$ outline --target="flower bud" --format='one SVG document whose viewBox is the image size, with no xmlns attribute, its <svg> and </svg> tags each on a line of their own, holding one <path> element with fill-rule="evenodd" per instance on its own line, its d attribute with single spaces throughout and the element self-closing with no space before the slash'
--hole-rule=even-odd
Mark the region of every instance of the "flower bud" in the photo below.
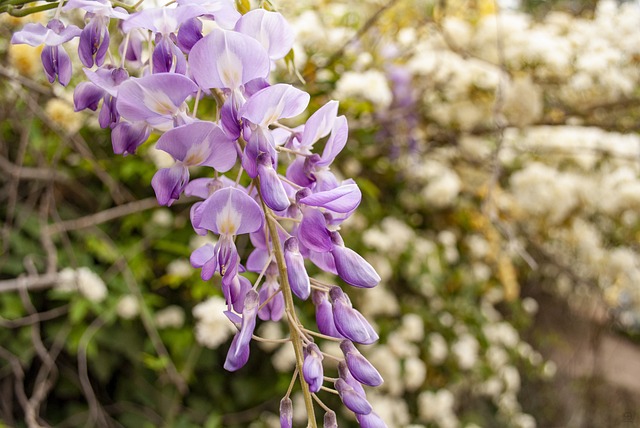
<svg viewBox="0 0 640 428">
<path fill-rule="evenodd" d="M 281 428 L 292 428 L 293 415 L 292 402 L 289 397 L 285 397 L 281 400 L 279 409 L 280 413 L 280 420 Z"/>
<path fill-rule="evenodd" d="M 309 385 L 309 390 L 313 393 L 318 392 L 321 388 L 323 381 L 323 368 L 322 361 L 324 357 L 318 347 L 315 343 L 311 343 L 304 348 L 303 376 L 305 380 Z"/>
<path fill-rule="evenodd" d="M 333 287 L 330 292 L 330 296 L 333 304 L 333 316 L 336 329 L 345 337 L 356 343 L 367 344 L 373 344 L 379 337 L 368 322 L 360 312 L 353 308 L 347 295 L 338 287 Z"/>
<path fill-rule="evenodd" d="M 311 290 L 310 285 L 310 280 L 304 264 L 304 259 L 299 250 L 297 237 L 289 237 L 284 243 L 284 256 L 287 269 L 287 276 L 291 289 L 296 296 L 304 300 L 308 298 Z"/>
<path fill-rule="evenodd" d="M 335 383 L 335 387 L 338 392 L 341 399 L 346 407 L 355 413 L 364 415 L 368 414 L 372 411 L 372 407 L 365 397 L 357 392 L 348 384 L 342 379 L 338 379 Z"/>
<path fill-rule="evenodd" d="M 341 342 L 340 346 L 345 356 L 347 366 L 353 377 L 361 383 L 373 387 L 381 385 L 383 381 L 382 377 L 372 364 L 358 351 L 351 341 L 345 340 Z"/>
<path fill-rule="evenodd" d="M 335 412 L 331 411 L 329 411 L 325 413 L 324 418 L 324 428 L 338 428 L 337 420 Z"/>
</svg>

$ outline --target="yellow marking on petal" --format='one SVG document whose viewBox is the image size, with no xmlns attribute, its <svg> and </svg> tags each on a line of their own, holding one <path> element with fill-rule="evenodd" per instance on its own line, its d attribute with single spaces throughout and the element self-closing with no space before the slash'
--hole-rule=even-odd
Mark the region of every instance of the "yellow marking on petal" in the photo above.
<svg viewBox="0 0 640 428">
<path fill-rule="evenodd" d="M 149 90 L 142 88 L 143 94 L 143 104 L 152 111 L 157 113 L 161 115 L 173 116 L 178 110 L 171 99 L 167 95 L 161 91 L 155 91 Z"/>
<path fill-rule="evenodd" d="M 218 215 L 216 219 L 216 223 L 220 234 L 230 236 L 235 235 L 239 227 L 242 218 L 242 214 L 231 207 L 230 203 L 227 204 Z"/>
<path fill-rule="evenodd" d="M 188 151 L 183 162 L 187 166 L 191 166 L 200 165 L 207 159 L 208 155 L 208 145 L 203 143 L 192 145 Z"/>
</svg>

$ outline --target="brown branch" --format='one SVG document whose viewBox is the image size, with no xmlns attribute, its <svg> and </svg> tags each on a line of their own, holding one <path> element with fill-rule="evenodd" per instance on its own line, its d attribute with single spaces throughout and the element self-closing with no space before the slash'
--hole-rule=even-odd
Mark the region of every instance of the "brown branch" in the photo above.
<svg viewBox="0 0 640 428">
<path fill-rule="evenodd" d="M 23 276 L 13 279 L 4 280 L 0 281 L 0 293 L 17 291 L 22 289 L 35 290 L 45 289 L 54 285 L 59 279 L 59 273 L 50 273 L 38 276 Z"/>
<path fill-rule="evenodd" d="M 65 182 L 70 180 L 70 178 L 67 174 L 52 168 L 38 168 L 21 166 L 13 164 L 7 159 L 1 156 L 0 157 L 0 171 L 2 171 L 6 174 L 17 180 L 53 181 L 61 181 Z"/>
<path fill-rule="evenodd" d="M 150 209 L 158 206 L 157 198 L 146 198 L 148 199 L 139 200 L 115 207 L 90 215 L 76 219 L 53 224 L 48 226 L 44 232 L 51 235 L 68 231 L 82 229 L 94 226 L 122 217 L 132 214 Z"/>
</svg>

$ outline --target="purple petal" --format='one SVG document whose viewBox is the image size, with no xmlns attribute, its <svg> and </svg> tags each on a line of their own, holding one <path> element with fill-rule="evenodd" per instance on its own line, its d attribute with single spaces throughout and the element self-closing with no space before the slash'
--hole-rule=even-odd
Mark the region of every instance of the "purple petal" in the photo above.
<svg viewBox="0 0 640 428">
<path fill-rule="evenodd" d="M 366 394 L 363 385 L 353 377 L 347 365 L 345 360 L 343 360 L 338 363 L 338 376 L 342 379 L 358 393 L 364 397 L 366 397 Z"/>
<path fill-rule="evenodd" d="M 340 346 L 345 356 L 346 363 L 349 370 L 353 377 L 361 383 L 373 387 L 381 385 L 383 381 L 382 377 L 372 364 L 358 351 L 351 341 L 347 340 L 341 342 Z"/>
<path fill-rule="evenodd" d="M 201 273 L 201 278 L 206 281 L 212 278 L 217 269 L 216 247 L 211 244 L 205 244 L 205 245 L 193 251 L 190 257 L 191 265 L 195 268 L 202 268 Z"/>
<path fill-rule="evenodd" d="M 373 411 L 366 415 L 360 414 L 356 414 L 356 418 L 361 428 L 387 428 L 386 423 L 381 419 L 379 415 L 378 415 Z"/>
<path fill-rule="evenodd" d="M 180 113 L 182 105 L 186 98 L 195 93 L 198 88 L 190 79 L 180 74 L 168 73 L 160 73 L 138 78 L 132 78 L 123 83 L 118 87 L 117 98 L 117 109 L 121 115 L 131 121 L 145 121 L 152 125 L 172 124 L 175 116 Z"/>
<path fill-rule="evenodd" d="M 249 347 L 251 339 L 256 323 L 256 318 L 259 301 L 258 293 L 254 290 L 248 291 L 244 300 L 244 308 L 242 312 L 242 323 L 240 331 L 235 335 L 225 361 L 224 368 L 229 371 L 236 371 L 245 365 L 248 360 L 250 351 Z"/>
<path fill-rule="evenodd" d="M 150 134 L 150 128 L 143 122 L 130 123 L 126 122 L 121 122 L 113 128 L 111 134 L 112 145 L 115 154 L 121 154 L 125 155 L 135 153 L 136 149 L 147 140 Z"/>
<path fill-rule="evenodd" d="M 361 192 L 356 184 L 347 184 L 328 191 L 320 192 L 316 193 L 301 199 L 300 202 L 307 205 L 318 207 L 322 207 L 335 212 L 342 213 L 347 213 L 358 207 L 362 197 Z"/>
<path fill-rule="evenodd" d="M 191 207 L 190 212 L 190 219 L 194 230 L 198 235 L 202 236 L 206 236 L 208 232 L 206 229 L 198 227 L 201 222 L 203 213 L 201 209 L 202 201 L 199 201 L 194 203 Z M 185 194 L 187 194 L 186 191 L 187 188 L 191 182 L 185 187 Z"/>
<path fill-rule="evenodd" d="M 58 79 L 59 83 L 63 86 L 67 86 L 71 79 L 72 73 L 72 64 L 69 56 L 66 52 L 63 46 L 58 46 L 53 48 L 57 50 L 57 69 Z"/>
<path fill-rule="evenodd" d="M 267 52 L 271 60 L 277 60 L 285 57 L 292 47 L 294 40 L 294 32 L 285 19 L 280 13 L 268 11 L 261 9 L 255 9 L 242 16 L 236 25 L 235 29 L 259 41 Z"/>
<path fill-rule="evenodd" d="M 186 74 L 187 64 L 185 57 L 183 53 L 168 35 L 167 35 L 156 38 L 156 44 L 152 54 L 153 69 L 153 73 L 171 73 Z"/>
<path fill-rule="evenodd" d="M 309 250 L 308 258 L 318 267 L 324 271 L 332 274 L 337 275 L 334 258 L 332 254 L 328 252 L 317 252 Z"/>
<path fill-rule="evenodd" d="M 301 244 L 314 251 L 321 252 L 329 252 L 333 247 L 330 233 L 326 226 L 326 220 L 323 214 L 317 209 L 307 207 L 303 211 L 303 216 L 298 231 L 298 238 Z"/>
<path fill-rule="evenodd" d="M 247 259 L 245 264 L 248 271 L 259 273 L 263 271 L 268 262 L 270 262 L 271 258 L 269 251 L 265 248 L 255 248 L 251 253 Z M 260 231 L 256 232 L 251 235 L 260 234 Z"/>
<path fill-rule="evenodd" d="M 334 323 L 332 306 L 328 300 L 326 292 L 313 291 L 312 298 L 314 304 L 316 308 L 316 321 L 318 329 L 322 334 L 338 338 L 343 338 L 342 334 L 340 334 L 336 328 Z"/>
<path fill-rule="evenodd" d="M 200 6 L 196 5 L 184 5 L 176 8 L 161 7 L 144 9 L 132 15 L 123 23 L 122 28 L 123 32 L 127 33 L 136 28 L 143 28 L 151 31 L 155 33 L 168 34 L 176 32 L 179 28 L 181 24 L 192 18 L 205 14 L 206 10 Z"/>
<path fill-rule="evenodd" d="M 118 124 L 120 119 L 120 116 L 117 110 L 116 105 L 116 100 L 112 97 L 110 95 L 106 94 L 103 99 L 103 103 L 99 113 L 99 124 L 102 129 L 109 128 Z M 136 146 L 132 148 L 135 151 Z"/>
<path fill-rule="evenodd" d="M 309 94 L 296 88 L 291 85 L 285 84 L 276 84 L 263 89 L 252 95 L 240 109 L 239 114 L 242 117 L 259 126 L 266 127 L 281 118 L 290 118 L 298 115 L 304 111 L 308 104 L 310 98 Z"/>
<path fill-rule="evenodd" d="M 309 386 L 309 390 L 313 393 L 318 392 L 321 388 L 324 378 L 323 366 L 322 361 L 324 357 L 318 347 L 315 343 L 311 343 L 304 348 L 304 359 L 302 371 L 305 380 Z"/>
<path fill-rule="evenodd" d="M 193 77 L 200 87 L 204 89 L 217 88 L 226 88 L 234 90 L 253 79 L 267 77 L 270 71 L 270 62 L 266 52 L 256 40 L 243 34 L 219 29 L 215 29 L 194 45 L 189 56 L 189 63 Z"/>
<path fill-rule="evenodd" d="M 260 181 L 259 180 L 261 194 L 266 205 L 274 211 L 283 211 L 287 209 L 291 203 L 288 197 L 281 180 L 272 165 L 270 157 L 268 153 L 261 153 L 257 159 L 257 170 Z"/>
<path fill-rule="evenodd" d="M 271 320 L 275 322 L 280 320 L 284 314 L 285 304 L 283 295 L 280 291 L 280 287 L 275 277 L 268 277 L 262 286 L 259 294 L 261 307 L 258 312 L 258 316 L 264 321 Z M 268 300 L 269 300 L 267 304 L 263 306 L 263 304 Z"/>
<path fill-rule="evenodd" d="M 159 170 L 154 176 L 151 183 L 156 195 L 159 204 L 168 206 L 178 199 L 184 187 L 188 181 L 189 175 L 188 169 L 182 165 L 177 164 L 169 168 L 164 168 Z"/>
<path fill-rule="evenodd" d="M 111 68 L 107 66 L 98 69 L 94 71 L 84 68 L 83 70 L 89 81 L 112 96 L 116 98 L 118 86 L 129 78 L 128 72 L 123 68 Z"/>
<path fill-rule="evenodd" d="M 338 112 L 338 101 L 332 100 L 316 111 L 307 121 L 304 127 L 301 143 L 302 146 L 310 146 L 331 132 Z"/>
<path fill-rule="evenodd" d="M 307 158 L 297 157 L 294 161 L 290 163 L 287 169 L 286 173 L 286 177 L 291 181 L 303 187 L 309 187 L 314 183 L 314 179 L 307 173 Z"/>
<path fill-rule="evenodd" d="M 224 187 L 234 186 L 235 182 L 224 176 L 216 178 L 198 178 L 190 181 L 184 190 L 185 195 L 190 196 L 196 196 L 205 199 L 212 195 L 216 191 Z"/>
<path fill-rule="evenodd" d="M 205 165 L 209 166 L 221 172 L 226 172 L 234 166 L 237 156 L 235 145 L 217 125 L 212 122 L 199 121 L 171 129 L 163 134 L 158 141 L 156 147 L 172 155 L 174 159 L 182 161 L 187 166 Z"/>
<path fill-rule="evenodd" d="M 228 303 L 236 312 L 242 312 L 244 307 L 245 297 L 247 295 L 248 291 L 252 289 L 252 284 L 248 279 L 236 273 L 229 275 L 230 270 L 228 270 L 223 277 L 223 281 L 222 288 Z M 225 279 L 232 276 L 231 280 L 227 280 Z"/>
<path fill-rule="evenodd" d="M 310 280 L 304 264 L 304 259 L 299 250 L 297 237 L 289 237 L 284 243 L 284 256 L 287 269 L 287 276 L 290 287 L 294 294 L 302 300 L 306 300 L 310 294 Z"/>
<path fill-rule="evenodd" d="M 81 82 L 75 87 L 73 96 L 74 100 L 74 110 L 77 112 L 88 108 L 91 110 L 96 111 L 100 101 L 104 97 L 105 91 L 90 82 Z"/>
<path fill-rule="evenodd" d="M 237 110 L 234 105 L 232 97 L 229 97 L 224 103 L 220 111 L 220 116 L 221 118 L 220 123 L 222 128 L 228 137 L 232 140 L 236 140 L 240 137 L 241 133 L 241 129 L 237 114 Z"/>
<path fill-rule="evenodd" d="M 330 165 L 338 154 L 340 153 L 346 144 L 348 136 L 348 124 L 345 116 L 338 116 L 335 121 L 331 134 L 324 148 L 321 161 L 316 164 L 318 167 L 322 167 Z"/>
<path fill-rule="evenodd" d="M 93 14 L 122 20 L 128 18 L 128 13 L 123 9 L 118 7 L 114 9 L 109 1 L 105 0 L 68 0 L 62 8 L 63 11 L 73 10 L 74 9 L 81 9 L 87 12 L 93 13 Z"/>
<path fill-rule="evenodd" d="M 334 245 L 331 253 L 334 257 L 335 264 L 338 274 L 344 281 L 353 286 L 363 288 L 370 288 L 374 287 L 380 282 L 381 278 L 370 264 L 356 252 L 348 248 L 341 245 Z"/>
<path fill-rule="evenodd" d="M 184 22 L 181 26 L 178 32 L 177 37 L 178 45 L 183 52 L 188 54 L 195 43 L 199 41 L 203 37 L 202 32 L 202 22 L 197 18 L 193 18 Z"/>
<path fill-rule="evenodd" d="M 253 232 L 257 230 L 261 227 L 263 220 L 263 215 L 262 210 L 256 202 L 244 192 L 236 188 L 227 187 L 219 190 L 203 202 L 202 208 L 205 214 L 199 226 L 218 234 L 230 235 L 234 235 Z"/>
<path fill-rule="evenodd" d="M 58 20 L 55 19 L 50 21 L 46 27 L 41 24 L 35 23 L 29 23 L 25 25 L 23 29 L 13 34 L 11 41 L 12 44 L 27 44 L 35 47 L 43 44 L 51 47 L 60 45 L 80 35 L 82 30 L 73 24 L 66 27 Z"/>
<path fill-rule="evenodd" d="M 354 342 L 362 344 L 371 344 L 378 340 L 378 335 L 360 312 L 353 308 L 348 298 L 339 287 L 333 287 L 330 292 L 330 296 L 333 303 L 333 315 L 336 328 L 343 336 Z"/>
<path fill-rule="evenodd" d="M 85 66 L 91 68 L 94 64 L 94 55 L 96 64 L 100 66 L 103 64 L 109 45 L 110 38 L 107 26 L 109 20 L 99 16 L 94 16 L 81 32 L 78 48 L 78 54 L 81 61 Z"/>
<path fill-rule="evenodd" d="M 179 0 L 176 2 L 180 5 L 188 5 L 192 4 L 200 6 L 207 11 L 206 16 L 213 16 L 214 20 L 222 29 L 233 29 L 237 21 L 240 19 L 241 15 L 235 8 L 233 2 L 226 0 Z"/>
<path fill-rule="evenodd" d="M 349 385 L 342 379 L 338 379 L 335 383 L 335 387 L 339 394 L 345 406 L 355 413 L 358 414 L 369 414 L 372 410 L 371 406 L 366 399 L 366 398 L 359 394 Z"/>
</svg>

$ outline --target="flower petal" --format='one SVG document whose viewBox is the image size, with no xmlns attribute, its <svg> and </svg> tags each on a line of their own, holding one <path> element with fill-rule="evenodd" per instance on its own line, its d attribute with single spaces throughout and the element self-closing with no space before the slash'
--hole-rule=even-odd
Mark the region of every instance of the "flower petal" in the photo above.
<svg viewBox="0 0 640 428">
<path fill-rule="evenodd" d="M 261 226 L 263 222 L 263 215 L 262 210 L 255 200 L 254 200 L 243 191 L 236 188 L 228 187 L 219 190 L 202 203 L 202 208 L 204 214 L 199 226 L 218 234 L 233 235 L 248 233 L 258 230 Z"/>
<path fill-rule="evenodd" d="M 233 90 L 256 78 L 266 78 L 270 71 L 270 62 L 265 50 L 255 39 L 240 33 L 218 29 L 214 30 L 194 45 L 191 50 L 189 57 L 189 64 L 193 77 L 200 87 L 204 89 L 217 88 L 227 88 Z"/>
</svg>

